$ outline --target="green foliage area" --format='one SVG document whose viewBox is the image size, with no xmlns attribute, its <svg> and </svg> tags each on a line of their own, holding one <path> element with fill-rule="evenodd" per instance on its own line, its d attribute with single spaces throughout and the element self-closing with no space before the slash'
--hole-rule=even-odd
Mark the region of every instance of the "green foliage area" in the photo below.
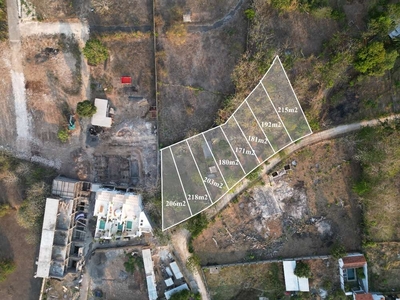
<svg viewBox="0 0 400 300">
<path fill-rule="evenodd" d="M 142 257 L 140 257 L 137 255 L 133 255 L 130 253 L 126 255 L 126 256 L 128 260 L 125 263 L 124 261 L 124 266 L 127 273 L 133 274 L 135 270 L 139 270 L 144 268 L 143 261 Z"/>
<path fill-rule="evenodd" d="M 102 44 L 100 40 L 96 39 L 89 39 L 86 43 L 85 47 L 83 49 L 83 53 L 87 60 L 89 65 L 91 65 L 95 66 L 103 62 L 108 59 L 109 55 L 108 50 L 105 45 Z"/>
<path fill-rule="evenodd" d="M 205 214 L 201 213 L 191 218 L 187 221 L 186 225 L 187 231 L 188 229 L 191 234 L 191 238 L 195 238 L 200 235 L 203 230 L 208 227 L 209 222 Z"/>
<path fill-rule="evenodd" d="M 188 290 L 183 290 L 181 291 L 176 293 L 171 296 L 170 300 L 201 300 L 201 295 L 198 293 L 194 293 Z"/>
<path fill-rule="evenodd" d="M 67 129 L 60 129 L 57 134 L 58 139 L 63 143 L 66 143 L 69 139 L 69 133 Z"/>
<path fill-rule="evenodd" d="M 388 70 L 392 69 L 396 60 L 398 56 L 398 52 L 395 50 L 386 50 L 384 46 L 383 42 L 372 42 L 364 47 L 356 54 L 356 58 L 354 66 L 356 70 L 364 74 L 375 76 L 382 76 Z"/>
<path fill-rule="evenodd" d="M 260 174 L 262 170 L 262 166 L 260 166 L 258 167 L 246 176 L 247 179 L 251 181 L 253 181 L 259 178 Z"/>
<path fill-rule="evenodd" d="M 96 113 L 97 109 L 95 105 L 90 101 L 89 100 L 85 100 L 80 102 L 77 104 L 77 113 L 79 116 L 86 117 L 90 117 L 94 115 Z"/>
<path fill-rule="evenodd" d="M 296 263 L 296 267 L 294 271 L 294 274 L 299 277 L 305 278 L 309 278 L 312 276 L 310 266 L 306 263 L 302 261 L 297 261 Z"/>
<path fill-rule="evenodd" d="M 342 258 L 347 254 L 346 250 L 343 245 L 338 242 L 335 242 L 331 248 L 330 250 L 330 254 L 331 254 L 333 258 L 337 259 Z"/>
<path fill-rule="evenodd" d="M 255 16 L 255 10 L 251 8 L 247 9 L 244 12 L 246 18 L 251 21 L 254 20 Z"/>
<path fill-rule="evenodd" d="M 0 0 L 0 41 L 5 40 L 8 36 L 7 15 L 6 0 Z"/>
<path fill-rule="evenodd" d="M 186 263 L 186 267 L 192 272 L 197 272 L 197 269 L 200 267 L 201 263 L 200 258 L 195 254 L 193 254 L 187 259 Z"/>
<path fill-rule="evenodd" d="M 2 259 L 4 260 L 0 260 L 0 282 L 4 281 L 6 280 L 8 275 L 14 272 L 16 266 L 12 259 Z"/>
<path fill-rule="evenodd" d="M 11 208 L 9 204 L 5 203 L 6 204 L 0 204 L 0 218 L 4 216 L 9 212 Z"/>
</svg>

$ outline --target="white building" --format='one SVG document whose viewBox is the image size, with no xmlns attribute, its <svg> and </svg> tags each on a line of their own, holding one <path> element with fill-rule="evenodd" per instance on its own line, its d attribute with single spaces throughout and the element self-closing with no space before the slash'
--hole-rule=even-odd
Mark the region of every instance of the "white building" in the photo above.
<svg viewBox="0 0 400 300">
<path fill-rule="evenodd" d="M 144 232 L 150 233 L 152 229 L 146 215 L 143 210 L 141 195 L 113 190 L 103 189 L 98 189 L 96 193 L 96 200 L 94 212 L 94 216 L 97 216 L 97 220 L 95 238 L 108 239 L 114 239 L 134 237 L 139 237 Z"/>
<path fill-rule="evenodd" d="M 92 117 L 92 125 L 96 126 L 105 127 L 111 127 L 112 123 L 112 119 L 108 115 L 109 109 L 108 100 L 96 98 L 95 101 L 94 105 L 95 105 L 97 109 L 95 114 Z"/>
<path fill-rule="evenodd" d="M 296 267 L 296 261 L 283 261 L 284 276 L 285 282 L 286 291 L 297 291 L 308 292 L 310 291 L 309 286 L 309 282 L 308 278 L 303 278 L 299 277 L 294 274 L 294 271 Z"/>
<path fill-rule="evenodd" d="M 147 285 L 149 300 L 156 300 L 157 298 L 157 294 L 155 277 L 154 270 L 154 263 L 153 263 L 150 249 L 144 249 L 146 250 L 142 250 L 142 254 L 144 265 L 146 276 Z"/>
</svg>

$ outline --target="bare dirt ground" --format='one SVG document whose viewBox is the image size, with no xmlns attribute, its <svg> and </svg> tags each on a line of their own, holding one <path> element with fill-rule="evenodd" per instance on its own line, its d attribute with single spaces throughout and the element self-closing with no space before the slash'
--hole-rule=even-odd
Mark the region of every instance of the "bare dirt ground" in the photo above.
<svg viewBox="0 0 400 300">
<path fill-rule="evenodd" d="M 229 204 L 227 208 L 219 213 L 209 226 L 193 243 L 196 253 L 201 257 L 203 265 L 219 263 L 224 263 L 250 260 L 253 256 L 260 259 L 281 257 L 288 258 L 308 255 L 329 254 L 330 247 L 337 241 L 344 245 L 348 251 L 360 250 L 361 239 L 359 226 L 361 218 L 361 211 L 357 199 L 351 191 L 352 183 L 348 178 L 354 177 L 357 169 L 350 162 L 353 152 L 352 144 L 345 138 L 321 143 L 310 147 L 291 156 L 284 161 L 289 164 L 293 161 L 297 161 L 297 166 L 287 174 L 272 182 L 270 187 L 270 177 L 263 177 L 263 185 L 257 185 L 245 192 L 235 200 Z"/>
<path fill-rule="evenodd" d="M 182 24 L 182 15 L 185 11 L 182 7 L 189 9 L 194 13 L 197 9 L 201 10 L 199 5 L 187 1 L 186 6 L 164 8 L 162 4 L 156 6 L 158 16 L 161 20 L 157 28 L 159 34 L 157 40 L 157 54 L 160 112 L 160 141 L 163 146 L 179 141 L 187 136 L 210 128 L 213 124 L 222 100 L 234 91 L 231 75 L 234 66 L 245 49 L 245 42 L 247 23 L 243 15 L 243 7 L 224 25 L 216 29 L 201 33 L 189 31 L 187 25 Z M 223 17 L 221 12 L 227 13 L 237 5 L 231 1 L 222 1 L 215 5 L 224 3 L 225 9 L 207 9 L 210 15 L 207 19 L 212 23 Z M 182 35 L 177 36 L 174 32 L 168 33 L 174 25 L 169 24 L 173 21 L 176 26 L 183 26 Z"/>
<path fill-rule="evenodd" d="M 0 299 L 9 300 L 21 300 L 25 299 L 34 300 L 38 299 L 41 286 L 41 279 L 36 279 L 32 277 L 36 269 L 35 258 L 37 247 L 28 244 L 23 237 L 25 229 L 19 226 L 16 220 L 16 211 L 11 211 L 10 213 L 0 219 L 0 258 L 12 258 L 16 264 L 16 269 L 13 273 L 9 275 L 8 279 L 0 284 Z"/>
<path fill-rule="evenodd" d="M 146 284 L 146 280 L 144 268 L 136 269 L 133 274 L 126 272 L 124 265 L 126 258 L 126 253 L 129 253 L 133 251 L 138 252 L 141 257 L 141 249 L 130 249 L 129 251 L 126 249 L 115 249 L 113 250 L 97 250 L 95 254 L 91 258 L 89 266 L 87 268 L 91 278 L 89 288 L 91 292 L 88 299 L 97 299 L 93 291 L 96 290 L 102 290 L 104 298 L 112 300 L 133 298 L 134 299 L 143 300 L 148 299 Z"/>
</svg>

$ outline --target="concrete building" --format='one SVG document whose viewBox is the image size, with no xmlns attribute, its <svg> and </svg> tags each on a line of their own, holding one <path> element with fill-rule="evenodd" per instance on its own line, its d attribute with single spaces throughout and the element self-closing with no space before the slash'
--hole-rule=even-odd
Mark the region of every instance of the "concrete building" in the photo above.
<svg viewBox="0 0 400 300">
<path fill-rule="evenodd" d="M 285 282 L 286 291 L 297 291 L 308 292 L 310 291 L 308 278 L 303 278 L 299 277 L 294 274 L 294 271 L 296 267 L 296 261 L 294 260 L 292 261 L 283 261 L 284 276 Z"/>
<path fill-rule="evenodd" d="M 139 237 L 143 232 L 150 233 L 152 229 L 147 217 L 143 210 L 141 195 L 130 192 L 125 192 L 109 189 L 99 188 L 96 192 L 96 201 L 94 211 L 94 215 L 97 219 L 95 238 L 100 239 L 115 239 Z"/>
<path fill-rule="evenodd" d="M 156 282 L 155 278 L 154 269 L 154 265 L 153 263 L 150 249 L 144 249 L 146 250 L 142 250 L 142 254 L 144 265 L 146 275 L 147 287 L 148 292 L 149 300 L 156 300 L 157 298 Z"/>
<path fill-rule="evenodd" d="M 91 120 L 92 125 L 97 126 L 110 128 L 112 124 L 112 118 L 109 117 L 109 106 L 108 101 L 109 100 L 96 98 L 95 101 L 94 105 L 95 105 L 97 109 L 96 113 L 92 116 L 92 122 Z"/>
<path fill-rule="evenodd" d="M 187 283 L 183 284 L 175 288 L 165 292 L 164 294 L 166 299 L 169 300 L 173 294 L 174 294 L 183 290 L 189 290 L 189 288 L 187 284 L 185 284 Z"/>
</svg>

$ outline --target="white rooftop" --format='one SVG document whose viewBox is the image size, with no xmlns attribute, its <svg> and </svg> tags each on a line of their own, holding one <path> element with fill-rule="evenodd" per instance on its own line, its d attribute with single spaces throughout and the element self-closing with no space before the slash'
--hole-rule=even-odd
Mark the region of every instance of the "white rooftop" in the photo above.
<svg viewBox="0 0 400 300">
<path fill-rule="evenodd" d="M 164 280 L 167 287 L 169 287 L 173 285 L 174 283 L 172 279 L 173 278 L 169 278 Z"/>
<path fill-rule="evenodd" d="M 170 266 L 174 274 L 175 278 L 175 279 L 179 279 L 183 277 L 183 276 L 176 262 L 172 262 L 171 264 L 170 262 Z"/>
<path fill-rule="evenodd" d="M 283 261 L 284 276 L 285 280 L 286 291 L 298 291 L 309 292 L 309 283 L 308 278 L 301 278 L 295 275 L 294 272 L 296 265 L 296 261 Z"/>
<path fill-rule="evenodd" d="M 108 100 L 96 98 L 95 101 L 94 105 L 95 105 L 97 109 L 96 113 L 92 116 L 92 125 L 103 127 L 111 127 L 112 122 L 111 118 L 107 116 L 108 114 Z"/>
<path fill-rule="evenodd" d="M 183 284 L 175 288 L 165 292 L 164 294 L 167 300 L 169 300 L 173 294 L 174 294 L 183 290 L 189 290 L 188 286 L 185 282 L 185 284 Z"/>
<path fill-rule="evenodd" d="M 154 264 L 153 263 L 150 249 L 144 249 L 146 250 L 142 250 L 142 256 L 144 264 L 145 272 L 147 276 L 152 275 L 153 273 Z"/>
<path fill-rule="evenodd" d="M 37 263 L 37 268 L 36 277 L 48 278 L 49 276 L 51 261 L 54 236 L 56 225 L 59 202 L 58 199 L 47 198 L 46 201 L 45 211 L 43 223 L 42 233 L 40 247 L 39 257 Z"/>
<path fill-rule="evenodd" d="M 154 275 L 149 275 L 151 276 L 146 276 L 147 285 L 148 291 L 149 300 L 156 300 L 158 298 L 157 295 L 156 287 L 154 279 Z"/>
</svg>

